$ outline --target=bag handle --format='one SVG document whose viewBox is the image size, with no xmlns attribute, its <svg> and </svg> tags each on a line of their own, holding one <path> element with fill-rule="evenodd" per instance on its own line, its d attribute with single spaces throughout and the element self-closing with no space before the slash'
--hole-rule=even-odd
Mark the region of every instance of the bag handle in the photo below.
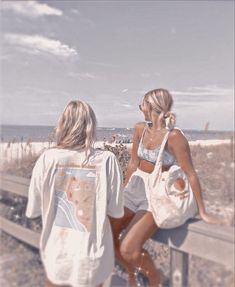
<svg viewBox="0 0 235 287">
<path fill-rule="evenodd" d="M 155 166 L 155 167 L 162 161 L 162 157 L 165 146 L 168 139 L 169 133 L 171 131 L 167 131 L 167 132 L 163 139 L 160 149 L 157 159 Z"/>
<path fill-rule="evenodd" d="M 166 143 L 168 139 L 169 133 L 171 131 L 167 131 L 167 132 L 163 139 L 162 143 L 160 147 L 160 149 L 156 162 L 155 166 L 151 174 L 151 177 L 150 177 L 152 181 L 151 183 L 154 187 L 154 185 L 156 182 L 158 178 L 159 173 L 161 173 L 162 163 L 162 159 L 163 151 L 165 147 Z M 160 162 L 160 166 L 159 164 Z"/>
</svg>

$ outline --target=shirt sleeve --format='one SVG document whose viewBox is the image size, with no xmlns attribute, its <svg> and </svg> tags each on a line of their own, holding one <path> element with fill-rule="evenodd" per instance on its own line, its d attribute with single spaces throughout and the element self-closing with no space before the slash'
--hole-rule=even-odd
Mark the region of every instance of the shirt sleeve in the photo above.
<svg viewBox="0 0 235 287">
<path fill-rule="evenodd" d="M 124 214 L 124 205 L 123 200 L 122 181 L 123 183 L 122 172 L 120 166 L 116 157 L 114 154 L 111 154 L 108 159 L 107 162 L 107 179 L 108 197 L 107 214 L 112 217 L 117 218 L 121 218 Z"/>
<path fill-rule="evenodd" d="M 41 202 L 42 202 L 41 198 L 43 181 L 44 164 L 43 157 L 43 153 L 38 159 L 33 169 L 28 192 L 28 198 L 25 216 L 29 218 L 35 218 L 41 215 Z"/>
</svg>

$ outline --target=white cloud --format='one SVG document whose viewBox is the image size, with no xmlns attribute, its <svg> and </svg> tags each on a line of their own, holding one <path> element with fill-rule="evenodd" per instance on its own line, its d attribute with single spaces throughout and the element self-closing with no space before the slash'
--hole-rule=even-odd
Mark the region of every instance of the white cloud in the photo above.
<svg viewBox="0 0 235 287">
<path fill-rule="evenodd" d="M 123 104 L 119 104 L 123 107 L 129 109 L 133 108 L 134 106 L 130 104 L 124 103 Z"/>
<path fill-rule="evenodd" d="M 77 73 L 76 76 L 81 79 L 95 79 L 96 77 L 96 76 L 90 73 L 86 72 L 87 73 Z"/>
<path fill-rule="evenodd" d="M 72 10 L 71 8 L 71 13 L 78 15 L 82 14 L 79 12 L 79 10 L 73 8 Z"/>
<path fill-rule="evenodd" d="M 80 79 L 84 80 L 82 79 L 89 79 L 91 80 L 96 79 L 100 79 L 101 77 L 88 72 L 70 72 L 69 75 L 71 77 Z"/>
<path fill-rule="evenodd" d="M 21 15 L 32 18 L 36 18 L 42 16 L 62 16 L 63 12 L 60 10 L 56 8 L 52 7 L 47 4 L 34 1 L 3 1 L 1 7 L 2 10 L 9 10 Z"/>
<path fill-rule="evenodd" d="M 47 53 L 52 54 L 56 56 L 66 57 L 78 55 L 75 49 L 71 48 L 67 45 L 62 43 L 58 40 L 56 40 L 45 37 L 38 35 L 34 35 L 12 34 L 6 34 L 4 38 L 9 43 L 13 45 L 16 45 L 21 48 L 26 52 L 36 54 L 43 53 Z"/>
<path fill-rule="evenodd" d="M 195 87 L 191 87 L 184 91 L 182 91 L 172 90 L 171 92 L 174 97 L 174 95 L 185 96 L 221 96 L 232 96 L 234 93 L 234 89 L 230 88 L 221 88 L 214 85 L 212 86 L 208 85 L 210 86 Z"/>
<path fill-rule="evenodd" d="M 125 93 L 129 90 L 128 89 L 124 89 L 120 92 Z"/>
</svg>

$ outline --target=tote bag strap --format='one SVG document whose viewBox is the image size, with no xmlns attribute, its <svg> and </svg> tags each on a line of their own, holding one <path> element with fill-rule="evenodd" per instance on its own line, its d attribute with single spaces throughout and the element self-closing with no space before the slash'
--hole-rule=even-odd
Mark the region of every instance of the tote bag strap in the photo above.
<svg viewBox="0 0 235 287">
<path fill-rule="evenodd" d="M 156 162 L 155 166 L 151 174 L 150 175 L 150 181 L 152 186 L 154 186 L 156 183 L 158 179 L 159 174 L 161 173 L 162 161 L 162 157 L 165 146 L 168 139 L 169 133 L 169 131 L 168 130 L 164 137 L 162 142 L 158 156 Z"/>
<path fill-rule="evenodd" d="M 163 153 L 166 143 L 168 139 L 169 133 L 171 131 L 167 131 L 167 132 L 164 137 L 161 145 L 159 153 L 157 159 L 155 166 L 156 167 L 162 160 Z"/>
</svg>

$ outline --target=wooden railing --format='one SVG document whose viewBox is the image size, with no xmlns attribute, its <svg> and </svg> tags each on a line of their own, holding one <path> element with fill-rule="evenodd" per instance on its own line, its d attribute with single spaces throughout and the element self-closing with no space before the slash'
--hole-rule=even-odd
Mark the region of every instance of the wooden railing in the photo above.
<svg viewBox="0 0 235 287">
<path fill-rule="evenodd" d="M 171 281 L 170 286 L 175 287 L 183 287 L 188 286 L 188 260 L 189 254 L 195 255 L 205 259 L 213 261 L 228 267 L 233 271 L 234 269 L 234 227 L 213 225 L 207 224 L 198 219 L 192 219 L 182 226 L 174 229 L 164 230 L 159 229 L 152 238 L 157 241 L 166 244 L 170 247 L 170 259 Z M 34 247 L 39 248 L 39 243 L 40 233 L 28 229 L 1 216 L 1 229 L 9 234 Z M 29 179 L 11 175 L 0 173 L 0 189 L 6 191 L 22 196 L 27 197 L 28 193 Z"/>
</svg>

